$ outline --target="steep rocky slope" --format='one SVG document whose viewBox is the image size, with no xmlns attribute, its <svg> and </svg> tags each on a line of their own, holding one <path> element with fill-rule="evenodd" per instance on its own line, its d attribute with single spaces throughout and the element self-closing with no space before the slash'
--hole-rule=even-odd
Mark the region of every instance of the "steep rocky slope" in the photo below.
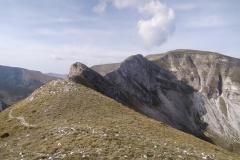
<svg viewBox="0 0 240 160">
<path fill-rule="evenodd" d="M 240 60 L 235 58 L 225 56 L 217 53 L 200 51 L 190 50 L 174 50 L 176 51 L 171 51 L 165 54 L 153 55 L 146 56 L 147 58 L 155 63 L 160 67 L 169 70 L 180 80 L 190 85 L 200 93 L 206 109 L 206 114 L 202 116 L 202 120 L 208 124 L 205 134 L 209 137 L 216 143 L 231 149 L 238 148 L 232 144 L 240 144 L 240 101 L 239 103 L 240 96 Z M 198 106 L 194 106 L 195 108 Z"/>
<path fill-rule="evenodd" d="M 133 97 L 131 102 L 134 104 L 138 111 L 150 117 L 163 122 L 173 127 L 209 141 L 233 151 L 239 152 L 240 136 L 240 105 L 239 101 L 240 89 L 239 72 L 240 60 L 233 58 L 221 55 L 217 53 L 188 50 L 175 50 L 164 54 L 154 55 L 150 55 L 145 58 L 140 55 L 132 56 L 127 59 L 119 65 L 119 67 L 113 70 L 99 67 L 97 71 L 102 74 L 105 78 L 123 92 Z M 112 66 L 110 65 L 103 65 L 106 67 Z"/>
<path fill-rule="evenodd" d="M 123 103 L 128 102 L 124 99 L 126 99 L 125 95 L 114 85 L 99 74 L 91 69 L 89 68 L 85 65 L 79 62 L 77 62 L 72 65 L 69 72 L 68 79 L 77 83 L 79 83 L 85 86 L 100 92 L 105 95 L 118 101 L 119 102 Z"/>
<path fill-rule="evenodd" d="M 152 118 L 163 122 L 173 127 L 178 129 L 195 135 L 206 140 L 208 139 L 205 137 L 204 132 L 207 124 L 200 119 L 205 114 L 206 110 L 202 104 L 201 105 L 202 100 L 200 94 L 195 91 L 192 87 L 176 79 L 176 77 L 170 72 L 157 66 L 157 65 L 149 61 L 141 55 L 137 55 L 130 57 L 120 64 L 119 68 L 112 72 L 105 74 L 105 78 L 119 88 L 123 92 L 127 94 L 132 96 L 131 101 L 134 105 L 136 110 L 145 115 Z M 192 105 L 200 105 L 200 107 L 195 109 Z"/>
<path fill-rule="evenodd" d="M 132 159 L 224 159 L 239 159 L 236 155 L 225 150 L 167 126 L 164 124 L 148 118 L 131 110 L 117 102 L 91 89 L 75 83 L 71 81 L 59 80 L 51 82 L 37 90 L 28 98 L 14 105 L 0 113 L 0 155 L 1 159 L 42 159 Z"/>
<path fill-rule="evenodd" d="M 20 68 L 10 67 L 4 66 L 0 66 L 0 100 L 4 102 L 8 106 L 9 106 L 25 98 L 35 90 L 44 84 L 53 80 L 56 80 L 57 78 L 50 77 L 41 73 L 42 72 L 28 70 Z"/>
</svg>

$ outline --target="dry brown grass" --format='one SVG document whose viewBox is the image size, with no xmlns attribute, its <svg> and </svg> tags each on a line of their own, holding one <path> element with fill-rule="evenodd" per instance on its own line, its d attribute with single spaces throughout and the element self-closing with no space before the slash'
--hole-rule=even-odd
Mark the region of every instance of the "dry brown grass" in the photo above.
<svg viewBox="0 0 240 160">
<path fill-rule="evenodd" d="M 33 93 L 30 97 L 6 110 L 0 114 L 0 158 L 5 159 L 98 159 L 193 159 L 237 159 L 237 156 L 223 149 L 198 139 L 188 134 L 176 130 L 160 122 L 153 120 L 141 115 L 109 98 L 102 95 L 90 89 L 72 82 L 62 81 L 52 82 Z M 13 117 L 24 117 L 27 123 L 34 125 L 34 127 L 28 127 L 24 126 L 16 119 L 9 119 L 10 109 Z"/>
</svg>

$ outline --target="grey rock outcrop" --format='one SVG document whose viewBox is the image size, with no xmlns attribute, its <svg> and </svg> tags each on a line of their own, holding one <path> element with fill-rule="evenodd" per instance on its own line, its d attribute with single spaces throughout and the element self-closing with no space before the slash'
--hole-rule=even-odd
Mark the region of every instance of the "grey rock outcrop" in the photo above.
<svg viewBox="0 0 240 160">
<path fill-rule="evenodd" d="M 190 50 L 175 50 L 164 54 L 154 55 L 150 55 L 145 58 L 141 55 L 131 56 L 121 63 L 117 64 L 112 64 L 92 67 L 92 69 L 102 74 L 100 75 L 86 67 L 77 71 L 70 71 L 70 75 L 81 75 L 80 83 L 87 81 L 90 84 L 97 90 L 106 95 L 117 100 L 122 103 L 149 117 L 163 122 L 173 127 L 201 138 L 212 142 L 228 149 L 238 151 L 238 147 L 240 143 L 240 103 L 238 102 L 240 93 L 240 79 L 239 74 L 240 60 L 225 56 L 216 53 Z M 114 87 L 113 93 L 110 89 L 109 92 L 102 91 L 109 86 Z M 112 96 L 112 94 L 120 93 L 125 96 Z M 99 79 L 103 83 L 99 83 Z"/>
<path fill-rule="evenodd" d="M 217 53 L 200 51 L 190 50 L 174 50 L 176 51 L 171 51 L 166 54 L 152 55 L 147 56 L 148 59 L 152 61 L 159 66 L 166 69 L 171 71 L 177 78 L 179 80 L 183 81 L 192 87 L 200 93 L 206 109 L 206 114 L 202 118 L 208 125 L 206 129 L 205 134 L 210 138 L 217 144 L 224 146 L 227 148 L 233 149 L 238 148 L 234 145 L 239 145 L 240 141 L 240 101 L 239 103 L 240 95 L 240 60 L 238 59 L 222 55 Z"/>
<path fill-rule="evenodd" d="M 103 76 L 107 75 L 105 74 L 115 71 L 118 67 L 119 69 L 120 63 L 111 63 L 113 64 L 108 64 L 98 65 L 92 66 L 91 69 L 97 72 Z"/>
<path fill-rule="evenodd" d="M 202 104 L 202 100 L 199 94 L 190 86 L 176 79 L 176 77 L 170 72 L 164 69 L 157 66 L 156 64 L 149 61 L 141 55 L 137 55 L 130 57 L 123 62 L 121 64 L 118 69 L 113 72 L 107 73 L 105 76 L 106 79 L 111 82 L 119 88 L 125 93 L 127 93 L 135 98 L 132 101 L 139 112 L 147 116 L 160 121 L 164 122 L 169 125 L 180 130 L 193 134 L 203 139 L 207 139 L 203 133 L 205 129 L 206 125 L 200 118 L 205 114 L 206 110 Z M 195 103 L 199 103 L 200 107 L 198 108 L 194 108 L 192 107 Z"/>
<path fill-rule="evenodd" d="M 128 100 L 128 99 L 117 87 L 107 80 L 102 76 L 100 74 L 89 68 L 85 65 L 79 62 L 76 62 L 71 66 L 69 74 L 67 78 L 67 79 L 81 84 L 85 86 L 93 89 L 107 96 L 116 100 L 117 101 L 126 105 L 132 106 Z"/>
<path fill-rule="evenodd" d="M 94 89 L 109 97 L 110 97 L 147 116 L 165 123 L 173 127 L 195 135 L 203 139 L 207 139 L 203 133 L 205 129 L 206 125 L 201 119 L 202 115 L 206 113 L 203 104 L 201 109 L 190 109 L 191 107 L 184 104 L 192 104 L 202 100 L 192 87 L 176 79 L 176 77 L 168 71 L 159 67 L 154 63 L 148 60 L 141 55 L 138 55 L 130 57 L 120 64 L 118 68 L 112 72 L 106 74 L 104 77 L 79 62 L 72 65 L 69 74 L 68 79 L 84 85 Z M 196 101 L 192 101 L 195 97 Z M 191 118 L 189 114 L 191 114 Z"/>
</svg>

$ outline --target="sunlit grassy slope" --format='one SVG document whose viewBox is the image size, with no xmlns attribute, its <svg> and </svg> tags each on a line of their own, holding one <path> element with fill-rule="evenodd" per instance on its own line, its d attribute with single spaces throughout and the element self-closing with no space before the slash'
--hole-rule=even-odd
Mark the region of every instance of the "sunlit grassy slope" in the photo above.
<svg viewBox="0 0 240 160">
<path fill-rule="evenodd" d="M 72 82 L 59 80 L 51 82 L 33 93 L 30 97 L 19 103 L 0 113 L 0 155 L 1 159 L 94 159 L 225 159 L 237 159 L 237 156 L 232 153 L 196 138 L 190 135 L 176 130 L 164 124 L 148 118 L 137 113 L 109 98 L 104 96 L 93 90 Z"/>
</svg>

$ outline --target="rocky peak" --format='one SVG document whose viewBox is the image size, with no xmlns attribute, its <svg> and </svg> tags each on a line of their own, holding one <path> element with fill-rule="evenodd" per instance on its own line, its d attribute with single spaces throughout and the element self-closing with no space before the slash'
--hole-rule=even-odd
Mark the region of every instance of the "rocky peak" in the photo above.
<svg viewBox="0 0 240 160">
<path fill-rule="evenodd" d="M 132 67 L 134 70 L 137 69 L 137 67 L 146 68 L 150 68 L 147 66 L 151 65 L 147 59 L 142 56 L 143 55 L 137 54 L 139 55 L 134 55 L 129 57 L 121 63 L 120 67 L 121 69 L 129 72 L 132 71 Z M 127 69 L 128 67 L 129 69 L 129 70 Z"/>
<path fill-rule="evenodd" d="M 108 73 L 113 72 L 113 71 L 118 69 L 120 65 L 120 63 L 112 63 L 110 64 L 104 64 L 92 66 L 91 69 L 97 72 L 103 76 L 104 76 Z"/>
<path fill-rule="evenodd" d="M 149 61 L 141 55 L 136 55 L 129 57 L 121 63 L 120 67 L 117 70 L 113 71 L 118 73 L 116 74 L 121 74 L 125 77 L 129 78 L 132 80 L 136 81 L 136 80 L 143 83 L 147 81 L 150 81 L 148 74 L 151 72 L 153 72 L 154 68 L 152 65 L 152 63 L 149 63 Z M 106 77 L 110 77 L 108 76 L 112 73 L 110 73 L 106 75 Z M 142 74 L 139 74 L 140 73 Z"/>
<path fill-rule="evenodd" d="M 71 66 L 70 71 L 68 76 L 68 80 L 70 80 L 83 85 L 87 87 L 91 88 L 105 95 L 118 101 L 118 102 L 125 103 L 123 100 L 126 99 L 125 97 L 117 87 L 102 76 L 101 75 L 85 65 L 79 62 L 75 63 Z"/>
<path fill-rule="evenodd" d="M 146 57 L 145 59 L 141 54 L 135 54 L 137 55 L 132 55 L 125 59 L 122 63 L 124 63 L 128 61 L 146 61 Z"/>
<path fill-rule="evenodd" d="M 85 65 L 83 63 L 77 62 L 73 64 L 70 69 L 69 73 L 68 78 L 73 77 L 77 75 L 81 75 L 84 71 L 86 71 L 90 69 Z"/>
<path fill-rule="evenodd" d="M 79 83 L 85 86 L 90 88 L 95 89 L 94 87 L 89 81 L 86 77 L 91 77 L 97 73 L 95 73 L 89 68 L 87 66 L 80 62 L 77 62 L 73 64 L 70 68 L 69 75 L 68 73 L 67 79 L 70 80 L 75 81 L 73 82 Z"/>
<path fill-rule="evenodd" d="M 150 81 L 155 81 L 154 79 L 150 79 L 154 76 L 153 75 L 161 79 L 169 80 L 167 81 L 173 81 L 177 79 L 169 72 L 153 63 L 141 55 L 139 53 L 138 55 L 134 55 L 129 57 L 121 63 L 120 67 L 116 70 L 115 71 L 116 72 L 121 73 L 122 75 L 140 83 L 146 83 L 146 82 L 150 84 Z M 112 73 L 106 74 L 106 77 L 109 77 L 110 74 L 114 73 L 114 71 Z"/>
<path fill-rule="evenodd" d="M 129 57 L 126 59 L 121 63 L 119 68 L 117 69 L 121 69 L 130 72 L 134 70 L 137 71 L 139 71 L 139 66 L 142 70 L 143 68 L 150 69 L 159 69 L 159 67 L 158 67 L 153 63 L 144 57 L 140 54 L 136 55 L 134 55 Z M 127 69 L 128 68 L 130 69 Z"/>
</svg>

